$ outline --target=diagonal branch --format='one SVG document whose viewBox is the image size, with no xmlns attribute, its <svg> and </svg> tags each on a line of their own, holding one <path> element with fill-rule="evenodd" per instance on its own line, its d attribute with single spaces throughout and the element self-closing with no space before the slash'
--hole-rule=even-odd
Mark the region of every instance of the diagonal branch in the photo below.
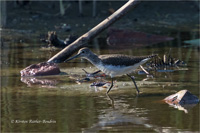
<svg viewBox="0 0 200 133">
<path fill-rule="evenodd" d="M 54 62 L 58 63 L 62 62 L 72 55 L 75 52 L 81 48 L 87 46 L 87 43 L 103 31 L 126 14 L 133 8 L 135 8 L 140 2 L 140 0 L 129 0 L 128 2 L 115 12 L 110 16 L 96 26 L 92 29 L 80 37 L 75 41 L 69 45 L 61 51 L 48 60 L 48 62 Z"/>
</svg>

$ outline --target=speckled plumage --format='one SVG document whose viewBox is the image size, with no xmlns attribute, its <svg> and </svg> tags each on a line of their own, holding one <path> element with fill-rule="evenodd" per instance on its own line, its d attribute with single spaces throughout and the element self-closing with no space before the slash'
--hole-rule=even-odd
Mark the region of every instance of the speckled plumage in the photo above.
<svg viewBox="0 0 200 133">
<path fill-rule="evenodd" d="M 136 84 L 134 80 L 131 76 L 128 75 L 130 73 L 140 66 L 141 65 L 148 61 L 148 60 L 157 55 L 143 56 L 133 56 L 118 54 L 103 55 L 99 55 L 99 56 L 90 51 L 88 48 L 83 48 L 79 50 L 78 54 L 71 58 L 65 61 L 68 61 L 75 58 L 80 57 L 87 59 L 89 61 L 94 65 L 100 70 L 111 77 L 111 78 L 115 77 L 116 76 L 120 76 L 126 74 L 130 77 L 133 81 L 136 87 L 138 94 L 139 92 L 139 91 Z M 110 91 L 113 85 L 113 79 L 112 79 L 112 83 L 107 93 Z"/>
<path fill-rule="evenodd" d="M 124 66 L 130 66 L 140 62 L 141 61 L 147 58 L 151 58 L 155 55 L 149 56 L 133 56 L 118 54 L 113 54 L 111 55 L 103 55 L 97 56 L 101 59 L 102 63 L 115 66 L 121 65 Z"/>
</svg>

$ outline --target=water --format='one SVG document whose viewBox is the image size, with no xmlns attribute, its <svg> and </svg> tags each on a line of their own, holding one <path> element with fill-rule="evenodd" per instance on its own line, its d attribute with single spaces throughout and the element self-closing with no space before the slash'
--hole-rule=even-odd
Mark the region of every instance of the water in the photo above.
<svg viewBox="0 0 200 133">
<path fill-rule="evenodd" d="M 1 72 L 1 131 L 4 132 L 89 132 L 106 132 L 113 131 L 136 132 L 182 132 L 186 131 L 195 132 L 199 132 L 199 104 L 198 104 L 186 112 L 170 106 L 162 101 L 167 96 L 180 90 L 187 89 L 193 94 L 199 97 L 199 50 L 195 47 L 184 47 L 182 41 L 195 38 L 196 32 L 190 31 L 185 38 L 185 32 L 173 33 L 168 33 L 174 37 L 178 36 L 175 40 L 143 48 L 131 49 L 125 49 L 121 50 L 108 47 L 105 43 L 105 37 L 103 42 L 96 40 L 90 44 L 90 48 L 96 53 L 100 54 L 117 53 L 121 53 L 133 55 L 145 55 L 155 53 L 162 55 L 171 49 L 171 55 L 186 62 L 188 65 L 181 70 L 172 72 L 154 73 L 154 78 L 141 81 L 147 77 L 144 75 L 133 74 L 136 78 L 138 86 L 142 93 L 138 98 L 136 95 L 134 85 L 128 77 L 124 76 L 116 78 L 115 85 L 111 91 L 110 96 L 114 102 L 105 95 L 106 89 L 102 90 L 96 90 L 89 85 L 95 81 L 85 82 L 79 85 L 75 81 L 76 78 L 84 77 L 84 73 L 81 69 L 83 68 L 89 72 L 93 72 L 97 69 L 85 60 L 77 59 L 68 63 L 59 63 L 62 72 L 66 72 L 66 74 L 57 76 L 39 77 L 30 80 L 48 80 L 51 84 L 44 85 L 38 84 L 25 84 L 23 81 L 27 79 L 21 79 L 19 71 L 31 64 L 46 61 L 60 50 L 41 49 L 41 44 L 33 41 L 29 43 L 5 41 L 1 51 L 1 61 L 2 65 Z M 105 79 L 110 82 L 110 77 Z"/>
</svg>

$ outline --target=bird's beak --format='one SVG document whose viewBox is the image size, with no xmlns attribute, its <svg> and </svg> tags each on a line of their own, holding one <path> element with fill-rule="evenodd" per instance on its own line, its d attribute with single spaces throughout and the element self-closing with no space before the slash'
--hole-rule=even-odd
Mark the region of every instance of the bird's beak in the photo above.
<svg viewBox="0 0 200 133">
<path fill-rule="evenodd" d="M 71 60 L 80 56 L 80 54 L 78 54 L 64 61 L 65 62 L 67 62 Z"/>
</svg>

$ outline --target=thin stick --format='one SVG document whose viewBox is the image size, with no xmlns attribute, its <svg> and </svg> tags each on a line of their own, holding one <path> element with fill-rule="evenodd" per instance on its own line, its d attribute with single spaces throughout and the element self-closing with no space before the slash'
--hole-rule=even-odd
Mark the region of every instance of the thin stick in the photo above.
<svg viewBox="0 0 200 133">
<path fill-rule="evenodd" d="M 143 68 L 144 67 L 140 65 L 140 68 L 148 75 L 150 74 Z"/>
</svg>

